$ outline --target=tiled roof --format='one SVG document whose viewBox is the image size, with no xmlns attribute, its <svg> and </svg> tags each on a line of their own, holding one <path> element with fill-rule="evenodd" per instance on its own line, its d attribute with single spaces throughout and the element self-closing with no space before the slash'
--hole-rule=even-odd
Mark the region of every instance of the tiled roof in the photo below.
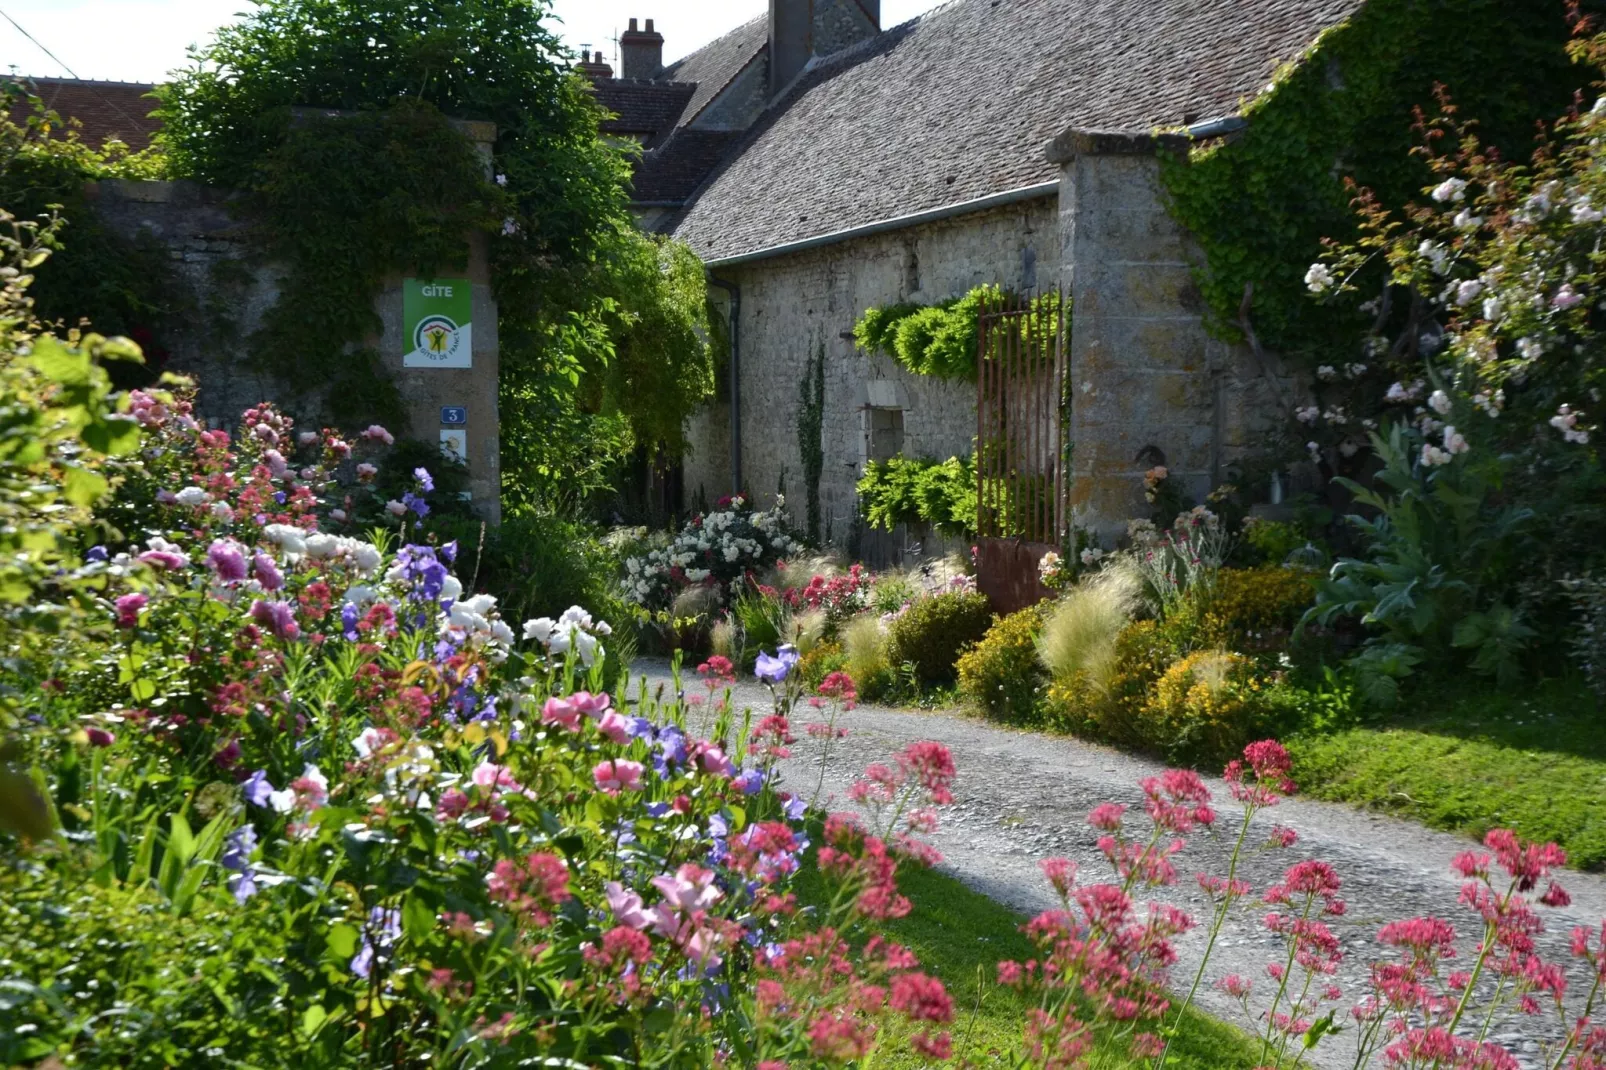
<svg viewBox="0 0 1606 1070">
<path fill-rule="evenodd" d="M 98 148 L 107 140 L 116 137 L 137 151 L 149 147 L 151 136 L 162 124 L 148 115 L 157 103 L 146 96 L 155 87 L 150 84 L 54 78 L 28 78 L 23 80 L 43 101 L 45 106 L 65 118 L 75 118 L 82 124 L 80 135 L 85 142 Z"/>
<path fill-rule="evenodd" d="M 689 123 L 713 98 L 723 88 L 762 51 L 768 47 L 768 16 L 762 15 L 667 66 L 662 76 L 680 82 L 696 83 L 697 89 L 681 113 L 679 124 Z"/>
<path fill-rule="evenodd" d="M 703 130 L 690 127 L 680 127 L 660 146 L 644 155 L 634 171 L 632 200 L 638 203 L 680 205 L 693 193 L 732 145 L 742 138 L 740 131 Z"/>
<path fill-rule="evenodd" d="M 1268 82 L 1278 62 L 1296 59 L 1322 31 L 1358 10 L 1361 0 L 967 0 L 956 0 L 817 65 L 758 123 L 687 208 L 673 231 L 708 259 L 734 255 L 1053 180 L 1057 170 L 1044 158 L 1044 144 L 1069 126 L 1135 131 L 1227 114 Z"/>
<path fill-rule="evenodd" d="M 593 83 L 598 103 L 617 117 L 603 122 L 600 127 L 605 134 L 642 136 L 644 145 L 650 147 L 660 142 L 674 126 L 697 87 L 686 83 L 637 80 L 603 79 Z"/>
</svg>

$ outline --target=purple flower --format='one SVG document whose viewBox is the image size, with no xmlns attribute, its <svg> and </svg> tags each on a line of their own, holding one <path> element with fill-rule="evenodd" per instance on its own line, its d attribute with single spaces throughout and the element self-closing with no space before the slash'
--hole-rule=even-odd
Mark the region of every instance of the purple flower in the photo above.
<svg viewBox="0 0 1606 1070">
<path fill-rule="evenodd" d="M 764 782 L 764 775 L 762 771 L 757 769 L 749 769 L 732 779 L 732 784 L 737 787 L 746 795 L 754 795 L 760 791 Z"/>
<path fill-rule="evenodd" d="M 415 479 L 419 484 L 425 493 L 433 492 L 435 488 L 433 480 L 429 472 L 423 467 L 414 468 L 413 474 Z"/>
<path fill-rule="evenodd" d="M 375 907 L 370 911 L 369 923 L 365 928 L 362 947 L 349 965 L 353 973 L 362 978 L 367 979 L 376 956 L 386 957 L 401 935 L 400 910 Z"/>
<path fill-rule="evenodd" d="M 284 586 L 284 577 L 271 557 L 259 551 L 254 557 L 253 568 L 256 578 L 265 591 L 276 591 Z"/>
<path fill-rule="evenodd" d="M 438 555 L 441 560 L 448 564 L 454 564 L 459 548 L 456 540 L 452 540 L 438 548 Z"/>
<path fill-rule="evenodd" d="M 797 651 L 792 645 L 782 645 L 774 656 L 761 651 L 758 656 L 755 668 L 755 675 L 758 680 L 772 686 L 782 683 L 801 659 Z"/>
<path fill-rule="evenodd" d="M 399 551 L 392 569 L 392 575 L 398 573 L 409 582 L 413 589 L 411 596 L 415 601 L 438 602 L 447 574 L 445 566 L 438 560 L 434 551 L 428 546 L 408 544 Z"/>
<path fill-rule="evenodd" d="M 242 783 L 244 797 L 249 804 L 259 807 L 268 807 L 270 800 L 270 796 L 276 790 L 268 780 L 265 769 L 259 769 Z"/>
<path fill-rule="evenodd" d="M 247 823 L 228 836 L 221 858 L 221 865 L 232 873 L 227 882 L 237 902 L 242 904 L 258 891 L 254 869 L 248 858 L 257 845 L 257 838 L 253 827 Z"/>
<path fill-rule="evenodd" d="M 247 568 L 243 546 L 231 539 L 220 539 L 213 542 L 207 550 L 207 563 L 219 580 L 227 583 L 241 581 L 246 578 Z"/>
<path fill-rule="evenodd" d="M 343 606 L 341 614 L 342 626 L 342 633 L 345 639 L 355 643 L 359 638 L 357 626 L 360 616 L 358 608 L 354 603 L 348 603 Z"/>
<path fill-rule="evenodd" d="M 104 563 L 108 560 L 109 556 L 107 548 L 103 545 L 97 545 L 90 548 L 86 554 L 86 560 L 95 563 Z"/>
<path fill-rule="evenodd" d="M 410 492 L 406 492 L 403 497 L 402 502 L 404 509 L 413 511 L 418 517 L 423 518 L 429 514 L 430 509 L 425 499 Z"/>
<path fill-rule="evenodd" d="M 279 601 L 254 601 L 248 612 L 253 621 L 270 631 L 279 638 L 293 640 L 299 637 L 299 626 L 295 619 L 292 607 L 287 603 Z"/>
<path fill-rule="evenodd" d="M 783 809 L 786 817 L 793 821 L 801 821 L 805 816 L 808 806 L 800 796 L 794 795 L 785 802 Z"/>
</svg>

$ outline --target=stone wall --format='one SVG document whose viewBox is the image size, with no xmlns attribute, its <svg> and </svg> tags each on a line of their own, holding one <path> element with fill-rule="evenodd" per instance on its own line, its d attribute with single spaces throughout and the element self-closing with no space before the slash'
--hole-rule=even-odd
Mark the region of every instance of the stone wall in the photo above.
<svg viewBox="0 0 1606 1070">
<path fill-rule="evenodd" d="M 233 195 L 187 182 L 143 182 L 112 180 L 96 183 L 88 193 L 97 213 L 112 229 L 131 238 L 144 233 L 168 248 L 186 307 L 160 341 L 170 353 L 164 368 L 194 377 L 198 381 L 197 414 L 211 426 L 232 429 L 244 409 L 265 400 L 278 404 L 303 424 L 329 423 L 326 387 L 290 382 L 262 371 L 249 354 L 249 340 L 278 298 L 278 270 L 252 257 L 248 224 L 230 210 Z M 494 521 L 499 518 L 499 453 L 497 317 L 483 237 L 471 236 L 468 262 L 461 274 L 469 279 L 473 293 L 472 368 L 403 368 L 401 277 L 391 279 L 374 300 L 382 330 L 365 342 L 378 348 L 386 369 L 399 385 L 408 425 L 392 431 L 428 442 L 439 441 L 443 406 L 465 406 L 470 490 L 481 514 Z M 458 122 L 458 126 L 488 160 L 495 129 L 489 123 Z"/>
<path fill-rule="evenodd" d="M 1060 253 L 1055 201 L 1049 197 L 714 271 L 741 288 L 740 341 L 740 388 L 743 482 L 762 505 L 772 501 L 783 480 L 792 513 L 801 522 L 806 495 L 797 432 L 799 385 L 816 346 L 824 346 L 826 384 L 823 428 L 822 529 L 839 546 L 849 539 L 857 509 L 855 490 L 863 450 L 861 412 L 870 380 L 885 380 L 904 413 L 904 454 L 943 457 L 971 452 L 975 431 L 975 386 L 909 375 L 887 356 L 862 352 L 851 339 L 851 328 L 866 308 L 906 301 L 929 303 L 960 295 L 981 284 L 1053 286 Z M 685 465 L 687 502 L 695 502 L 700 487 L 710 503 L 727 492 L 731 482 L 727 440 L 717 433 L 729 417 L 713 411 L 692 421 L 693 448 Z"/>
</svg>

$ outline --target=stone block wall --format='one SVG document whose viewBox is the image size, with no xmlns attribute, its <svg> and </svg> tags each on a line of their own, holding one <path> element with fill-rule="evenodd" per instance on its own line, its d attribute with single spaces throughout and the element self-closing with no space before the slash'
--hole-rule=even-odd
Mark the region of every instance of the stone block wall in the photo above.
<svg viewBox="0 0 1606 1070">
<path fill-rule="evenodd" d="M 161 339 L 170 353 L 164 369 L 192 376 L 198 381 L 197 415 L 211 426 L 233 429 L 243 409 L 265 400 L 275 402 L 305 425 L 328 423 L 327 388 L 288 381 L 265 372 L 249 356 L 249 340 L 279 297 L 277 268 L 252 257 L 248 223 L 230 211 L 234 195 L 188 182 L 146 182 L 107 180 L 93 185 L 89 197 L 98 216 L 123 236 L 152 238 L 168 249 L 186 306 Z M 403 369 L 401 278 L 392 279 L 374 301 L 382 332 L 365 341 L 379 349 L 387 371 L 394 376 L 408 414 L 407 426 L 391 430 L 429 442 L 439 441 L 442 406 L 468 406 L 467 438 L 470 488 L 480 513 L 494 522 L 499 519 L 498 321 L 483 236 L 471 236 L 469 261 L 463 272 L 473 287 L 473 367 L 468 369 Z M 488 161 L 495 128 L 490 123 L 456 123 Z"/>
<path fill-rule="evenodd" d="M 1214 339 L 1205 331 L 1203 302 L 1191 276 L 1203 256 L 1184 228 L 1167 213 L 1157 153 L 1186 151 L 1184 139 L 1070 130 L 1049 145 L 1049 158 L 1062 166 L 1059 211 L 1061 274 L 1075 303 L 1069 366 L 1073 393 L 1071 425 L 1071 504 L 1112 539 L 1130 517 L 1148 515 L 1142 479 L 1156 453 L 1196 501 L 1224 480 L 1228 465 L 1255 450 L 1258 437 L 1287 416 L 1280 401 L 1293 387 L 1274 359 L 1266 368 L 1244 347 Z"/>
<path fill-rule="evenodd" d="M 888 356 L 862 352 L 851 339 L 851 328 L 866 308 L 906 301 L 933 303 L 986 283 L 1015 287 L 1055 285 L 1060 252 L 1055 200 L 1044 198 L 740 265 L 714 272 L 741 287 L 740 342 L 740 391 L 743 483 L 762 506 L 770 503 L 783 481 L 793 517 L 802 521 L 806 494 L 797 431 L 800 383 L 817 346 L 824 345 L 826 385 L 823 427 L 822 530 L 839 546 L 848 540 L 857 511 L 855 491 L 863 448 L 860 412 L 868 380 L 887 379 L 904 408 L 904 454 L 943 457 L 971 452 L 976 422 L 975 386 L 907 374 Z M 731 482 L 725 412 L 710 411 L 692 422 L 692 450 L 685 464 L 686 501 L 695 502 L 700 487 L 710 503 L 726 493 Z"/>
</svg>

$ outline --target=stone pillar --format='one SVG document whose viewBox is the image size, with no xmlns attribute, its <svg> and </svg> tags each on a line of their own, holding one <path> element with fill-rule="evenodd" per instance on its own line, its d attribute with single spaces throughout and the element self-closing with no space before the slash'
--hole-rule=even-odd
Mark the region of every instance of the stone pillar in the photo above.
<svg viewBox="0 0 1606 1070">
<path fill-rule="evenodd" d="M 408 418 L 407 435 L 426 441 L 441 441 L 443 431 L 464 431 L 470 492 L 477 513 L 493 524 L 500 521 L 500 486 L 498 392 L 499 359 L 497 306 L 492 292 L 486 235 L 477 233 L 470 236 L 468 262 L 464 269 L 442 269 L 442 277 L 467 278 L 472 294 L 472 341 L 469 367 L 404 367 L 404 356 L 413 346 L 404 336 L 403 277 L 389 279 L 375 301 L 383 326 L 378 346 L 384 366 L 396 382 Z M 470 139 L 490 169 L 496 126 L 488 122 L 453 120 L 453 126 Z M 447 422 L 445 409 L 467 409 L 463 423 Z"/>
<path fill-rule="evenodd" d="M 1171 478 L 1181 480 L 1188 495 L 1200 501 L 1221 478 L 1225 450 L 1238 435 L 1225 426 L 1227 378 L 1239 379 L 1244 355 L 1206 333 L 1202 305 L 1192 275 L 1199 253 L 1183 227 L 1168 215 L 1159 173 L 1159 152 L 1186 152 L 1186 137 L 1139 135 L 1070 129 L 1049 144 L 1048 158 L 1062 167 L 1060 199 L 1062 278 L 1074 302 L 1071 340 L 1071 505 L 1109 540 L 1122 531 L 1127 518 L 1149 516 L 1150 508 L 1143 496 L 1143 474 L 1162 458 Z"/>
</svg>

